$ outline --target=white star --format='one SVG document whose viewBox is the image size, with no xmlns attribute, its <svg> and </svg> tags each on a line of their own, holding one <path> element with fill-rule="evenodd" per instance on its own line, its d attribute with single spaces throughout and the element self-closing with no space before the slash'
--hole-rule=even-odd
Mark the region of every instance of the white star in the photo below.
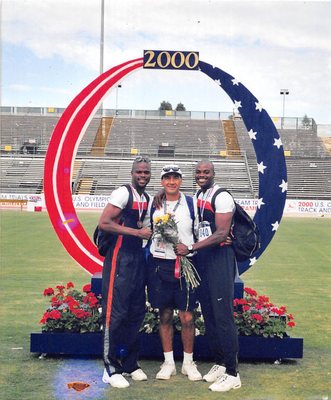
<svg viewBox="0 0 331 400">
<path fill-rule="evenodd" d="M 262 106 L 259 102 L 255 102 L 256 108 L 257 111 L 258 109 L 260 113 L 261 112 L 263 108 Z"/>
<path fill-rule="evenodd" d="M 241 102 L 242 101 L 239 101 L 235 100 L 234 102 L 234 106 L 237 110 L 239 107 L 242 107 Z"/>
<path fill-rule="evenodd" d="M 215 81 L 220 87 L 221 85 L 220 79 L 215 79 Z"/>
<path fill-rule="evenodd" d="M 252 257 L 254 258 L 250 258 L 250 262 L 249 265 L 251 266 L 255 264 L 257 260 L 256 257 Z"/>
<path fill-rule="evenodd" d="M 258 172 L 262 172 L 260 173 L 264 174 L 264 169 L 268 168 L 265 166 L 264 167 L 263 161 L 260 161 L 262 162 L 257 164 L 258 170 Z"/>
<path fill-rule="evenodd" d="M 235 78 L 231 80 L 233 84 L 234 85 L 239 86 L 239 84 L 240 82 Z"/>
<path fill-rule="evenodd" d="M 272 231 L 277 231 L 277 230 L 279 227 L 279 223 L 277 220 L 275 223 L 271 224 L 273 226 Z"/>
<path fill-rule="evenodd" d="M 281 188 L 282 188 L 282 193 L 286 191 L 287 191 L 287 185 L 289 184 L 282 179 L 282 183 L 278 186 Z"/>
<path fill-rule="evenodd" d="M 254 132 L 251 128 L 250 131 L 248 133 L 251 140 L 254 140 L 252 139 L 256 140 L 256 136 L 257 132 Z"/>
<path fill-rule="evenodd" d="M 282 142 L 280 138 L 276 139 L 274 137 L 274 144 L 272 144 L 278 148 L 278 149 L 282 146 Z"/>
<path fill-rule="evenodd" d="M 259 210 L 261 206 L 266 204 L 263 202 L 263 198 L 259 198 L 257 202 L 257 207 Z"/>
</svg>

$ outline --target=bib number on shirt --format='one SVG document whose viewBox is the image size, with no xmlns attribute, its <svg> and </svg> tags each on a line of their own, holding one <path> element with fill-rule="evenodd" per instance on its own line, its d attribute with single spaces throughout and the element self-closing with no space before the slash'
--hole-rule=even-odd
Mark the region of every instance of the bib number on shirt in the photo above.
<svg viewBox="0 0 331 400">
<path fill-rule="evenodd" d="M 212 235 L 211 227 L 210 226 L 209 222 L 204 221 L 200 223 L 198 229 L 198 241 L 202 241 Z"/>
</svg>

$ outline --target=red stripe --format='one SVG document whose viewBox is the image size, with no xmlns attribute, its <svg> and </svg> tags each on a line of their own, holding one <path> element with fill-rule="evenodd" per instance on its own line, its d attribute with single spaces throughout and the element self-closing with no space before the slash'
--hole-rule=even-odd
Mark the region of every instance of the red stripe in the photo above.
<svg viewBox="0 0 331 400">
<path fill-rule="evenodd" d="M 175 264 L 175 269 L 174 274 L 175 278 L 179 279 L 181 274 L 179 273 L 181 272 L 180 269 L 180 264 L 181 256 L 177 256 Z"/>
<path fill-rule="evenodd" d="M 118 236 L 114 250 L 111 262 L 111 271 L 109 281 L 106 310 L 106 327 L 109 328 L 112 305 L 113 295 L 113 289 L 115 276 L 116 268 L 116 264 L 118 252 L 121 247 L 122 243 L 123 236 Z"/>
<path fill-rule="evenodd" d="M 98 254 L 97 249 L 84 229 L 79 220 L 72 202 L 71 189 L 71 172 L 78 145 L 81 140 L 80 136 L 90 115 L 95 111 L 98 104 L 110 89 L 126 75 L 138 68 L 142 67 L 143 59 L 139 58 L 122 64 L 110 69 L 92 82 L 78 94 L 66 109 L 55 128 L 50 141 L 45 159 L 44 176 L 44 187 L 45 201 L 50 220 L 58 237 L 70 255 L 87 271 L 91 274 L 101 271 L 103 258 Z M 74 227 L 70 223 L 71 231 L 70 233 L 63 224 L 63 215 L 65 220 L 74 219 Z M 53 185 L 53 178 L 56 179 L 57 189 Z M 58 151 L 62 142 L 61 154 Z"/>
<path fill-rule="evenodd" d="M 139 210 L 139 207 L 138 202 L 134 201 L 132 205 L 132 209 L 137 210 Z M 147 202 L 143 202 L 142 204 L 141 202 L 142 208 L 143 210 L 147 210 L 148 204 Z"/>
<path fill-rule="evenodd" d="M 210 212 L 214 213 L 214 211 L 212 207 L 210 202 L 206 201 L 205 206 L 205 210 L 212 211 Z M 198 208 L 202 209 L 201 208 L 203 207 L 204 203 L 201 199 L 198 199 L 197 204 Z"/>
</svg>

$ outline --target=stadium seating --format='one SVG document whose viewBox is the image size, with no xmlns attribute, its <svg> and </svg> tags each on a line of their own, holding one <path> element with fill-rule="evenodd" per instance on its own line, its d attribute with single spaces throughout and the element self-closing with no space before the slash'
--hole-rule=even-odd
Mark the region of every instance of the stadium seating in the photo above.
<svg viewBox="0 0 331 400">
<path fill-rule="evenodd" d="M 149 155 L 152 160 L 152 177 L 149 187 L 151 194 L 160 188 L 160 171 L 163 164 L 177 162 L 184 172 L 183 191 L 190 195 L 197 189 L 194 179 L 193 166 L 200 158 L 211 158 L 215 164 L 217 183 L 227 188 L 238 198 L 250 198 L 258 196 L 258 177 L 255 153 L 246 128 L 242 120 L 236 117 L 233 122 L 237 137 L 236 146 L 240 147 L 234 158 L 229 150 L 229 141 L 224 130 L 226 123 L 217 119 L 205 120 L 163 118 L 129 118 L 125 116 L 119 116 L 113 120 L 104 151 L 105 156 L 100 156 L 98 152 L 93 152 L 93 145 L 101 120 L 100 116 L 93 118 L 78 148 L 73 174 L 73 193 L 108 194 L 115 188 L 130 180 L 130 170 L 135 154 Z M 1 176 L 1 193 L 40 193 L 42 189 L 44 156 L 53 130 L 60 115 L 8 114 L 1 115 Z M 290 156 L 286 158 L 288 174 L 288 198 L 331 199 L 331 161 L 330 154 L 316 133 L 315 129 L 303 129 L 279 129 L 284 148 Z M 36 139 L 38 145 L 36 154 L 20 154 L 22 144 L 29 139 Z"/>
<path fill-rule="evenodd" d="M 192 151 L 196 153 L 200 150 L 206 154 L 216 154 L 220 151 L 226 149 L 224 134 L 220 121 L 178 120 L 168 120 L 120 118 L 115 120 L 107 143 L 105 153 L 110 156 L 120 152 L 130 154 L 131 148 L 138 149 L 140 153 L 151 154 L 158 154 L 159 146 L 166 144 L 175 148 L 175 156 L 180 157 L 190 155 Z"/>
<path fill-rule="evenodd" d="M 4 150 L 5 146 L 10 146 L 13 153 L 18 153 L 23 152 L 22 147 L 24 143 L 30 140 L 35 140 L 37 144 L 36 154 L 45 154 L 53 131 L 59 119 L 59 116 L 22 115 L 14 114 L 10 115 L 1 115 L 1 150 Z M 95 117 L 92 120 L 80 144 L 79 153 L 88 154 L 91 150 L 97 129 L 100 123 L 100 117 Z"/>
</svg>

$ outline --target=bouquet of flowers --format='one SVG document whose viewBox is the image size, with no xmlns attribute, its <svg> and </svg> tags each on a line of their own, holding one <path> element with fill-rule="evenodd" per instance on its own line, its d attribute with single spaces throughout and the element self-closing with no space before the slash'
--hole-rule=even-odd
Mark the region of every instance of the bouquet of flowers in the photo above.
<svg viewBox="0 0 331 400">
<path fill-rule="evenodd" d="M 58 285 L 54 289 L 50 287 L 44 290 L 44 296 L 50 297 L 50 304 L 40 321 L 42 325 L 42 332 L 48 332 L 53 331 L 62 332 L 62 331 L 83 333 L 88 332 L 99 332 L 101 329 L 101 309 L 100 300 L 91 290 L 91 284 L 84 285 L 82 293 L 75 289 L 73 282 L 68 282 L 66 286 Z"/>
<path fill-rule="evenodd" d="M 153 231 L 153 238 L 159 238 L 165 242 L 176 245 L 180 242 L 178 235 L 178 227 L 173 214 L 167 213 L 162 216 L 153 218 L 153 223 L 154 224 Z M 190 288 L 194 289 L 198 287 L 200 283 L 200 277 L 197 271 L 191 261 L 185 256 L 178 256 L 176 260 L 175 274 L 178 270 L 178 278 L 184 277 L 187 287 L 188 292 Z"/>
</svg>

